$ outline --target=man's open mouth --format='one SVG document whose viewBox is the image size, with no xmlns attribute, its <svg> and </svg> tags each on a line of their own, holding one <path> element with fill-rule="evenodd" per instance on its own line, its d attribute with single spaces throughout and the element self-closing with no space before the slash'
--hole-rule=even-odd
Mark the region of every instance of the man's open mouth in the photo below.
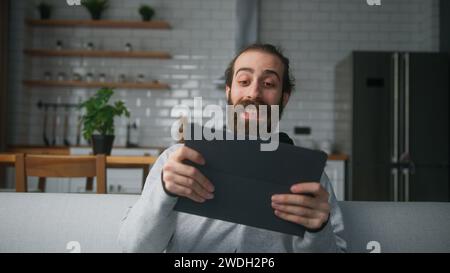
<svg viewBox="0 0 450 273">
<path fill-rule="evenodd" d="M 241 118 L 245 120 L 259 120 L 260 118 L 258 117 L 258 113 L 256 109 L 254 110 L 247 110 L 241 113 Z"/>
</svg>

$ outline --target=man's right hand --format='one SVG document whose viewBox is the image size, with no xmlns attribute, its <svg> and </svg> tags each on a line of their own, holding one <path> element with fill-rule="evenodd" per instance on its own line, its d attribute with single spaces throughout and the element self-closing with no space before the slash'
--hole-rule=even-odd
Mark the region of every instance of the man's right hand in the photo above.
<svg viewBox="0 0 450 273">
<path fill-rule="evenodd" d="M 183 196 L 197 202 L 203 202 L 207 199 L 211 199 L 215 196 L 211 193 L 214 191 L 214 187 L 210 181 L 196 168 L 183 163 L 183 160 L 188 160 L 201 165 L 205 165 L 205 161 L 201 154 L 194 150 L 184 145 L 179 148 L 172 154 L 170 156 L 163 167 L 163 173 L 162 178 L 165 188 L 168 192 L 179 196 Z"/>
</svg>

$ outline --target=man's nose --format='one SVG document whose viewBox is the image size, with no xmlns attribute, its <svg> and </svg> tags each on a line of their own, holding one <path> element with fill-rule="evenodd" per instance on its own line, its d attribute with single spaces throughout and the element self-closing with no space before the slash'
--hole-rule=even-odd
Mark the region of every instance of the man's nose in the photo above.
<svg viewBox="0 0 450 273">
<path fill-rule="evenodd" d="M 247 96 L 253 99 L 261 97 L 261 87 L 259 82 L 255 81 L 256 82 L 253 82 L 248 91 Z"/>
</svg>

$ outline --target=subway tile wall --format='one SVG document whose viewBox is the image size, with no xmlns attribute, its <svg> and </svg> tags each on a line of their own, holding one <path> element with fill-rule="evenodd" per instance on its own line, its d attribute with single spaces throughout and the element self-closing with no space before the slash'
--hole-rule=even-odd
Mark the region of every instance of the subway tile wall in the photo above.
<svg viewBox="0 0 450 273">
<path fill-rule="evenodd" d="M 100 73 L 106 74 L 106 81 L 117 81 L 120 74 L 125 74 L 129 81 L 136 81 L 138 74 L 143 74 L 148 81 L 157 80 L 167 83 L 171 86 L 171 90 L 127 90 L 117 89 L 112 100 L 123 99 L 131 112 L 131 122 L 137 122 L 138 130 L 133 132 L 135 141 L 144 146 L 170 146 L 173 142 L 170 135 L 170 127 L 175 119 L 170 116 L 172 106 L 188 102 L 195 96 L 200 96 L 210 103 L 224 105 L 225 94 L 222 88 L 218 88 L 215 81 L 222 77 L 226 66 L 234 54 L 235 8 L 236 1 L 164 0 L 142 1 L 130 0 L 126 1 L 110 0 L 110 8 L 105 11 L 103 18 L 108 19 L 139 20 L 138 7 L 145 3 L 153 6 L 156 11 L 155 18 L 167 21 L 173 28 L 169 30 L 122 29 L 63 27 L 65 28 L 28 27 L 24 24 L 25 18 L 38 18 L 35 1 L 12 1 L 11 18 L 9 91 L 10 97 L 10 113 L 9 144 L 43 144 L 44 111 L 36 106 L 39 101 L 66 103 L 77 103 L 93 94 L 96 89 L 72 88 L 27 88 L 22 85 L 23 79 L 43 79 L 46 72 L 50 72 L 52 79 L 56 79 L 58 73 L 63 72 L 68 79 L 76 72 L 84 77 L 91 72 L 97 80 Z M 23 56 L 23 48 L 40 48 L 55 49 L 57 40 L 62 40 L 63 48 L 80 49 L 90 42 L 94 44 L 94 48 L 109 50 L 125 50 L 125 44 L 130 43 L 134 50 L 156 50 L 169 52 L 174 58 L 167 60 L 143 59 L 95 58 L 44 58 Z M 89 15 L 83 6 L 68 6 L 65 0 L 53 0 L 48 2 L 54 6 L 52 18 L 88 19 Z M 126 145 L 126 118 L 116 119 L 116 134 L 115 145 Z M 61 109 L 57 111 L 56 127 L 57 145 L 63 143 L 62 134 L 65 110 Z M 69 142 L 75 143 L 77 116 L 77 111 L 71 110 L 69 121 Z M 47 125 L 47 136 L 53 136 L 53 109 L 50 107 Z M 81 144 L 87 144 L 83 139 Z"/>
<path fill-rule="evenodd" d="M 222 75 L 234 52 L 236 24 L 235 19 L 236 0 L 130 0 L 126 1 L 110 0 L 110 8 L 103 14 L 106 19 L 139 19 L 137 9 L 141 3 L 147 3 L 156 7 L 156 19 L 167 20 L 172 26 L 172 30 L 143 30 L 75 28 L 29 28 L 24 25 L 25 18 L 38 18 L 35 1 L 18 0 L 11 3 L 9 96 L 9 144 L 43 144 L 43 111 L 36 107 L 38 101 L 75 103 L 92 95 L 94 91 L 81 88 L 25 88 L 21 83 L 23 79 L 40 79 L 47 70 L 55 77 L 60 71 L 69 76 L 76 72 L 82 74 L 93 73 L 95 77 L 104 72 L 112 81 L 124 72 L 132 81 L 140 74 L 144 74 L 147 80 L 157 79 L 171 84 L 171 90 L 117 90 L 114 99 L 124 99 L 132 114 L 131 121 L 136 121 L 139 127 L 136 138 L 140 145 L 151 146 L 167 146 L 174 142 L 170 136 L 170 126 L 174 119 L 170 117 L 170 109 L 177 104 L 192 105 L 193 96 L 202 96 L 207 102 L 224 105 L 225 94 L 215 83 Z M 261 41 L 281 46 L 291 61 L 292 72 L 296 80 L 296 89 L 284 113 L 281 129 L 292 135 L 294 126 L 311 126 L 311 136 L 296 136 L 297 143 L 306 146 L 318 146 L 325 141 L 333 143 L 349 134 L 351 118 L 345 112 L 352 101 L 349 97 L 335 97 L 335 67 L 354 50 L 391 50 L 436 51 L 438 47 L 438 0 L 398 0 L 382 1 L 382 6 L 368 6 L 365 0 L 324 1 L 288 0 L 261 0 L 259 35 Z M 91 41 L 96 48 L 122 50 L 128 41 L 137 50 L 162 50 L 170 52 L 174 58 L 169 60 L 138 59 L 68 58 L 32 58 L 23 55 L 23 48 L 55 48 L 56 40 L 63 40 L 63 47 L 80 48 Z M 52 0 L 54 18 L 90 18 L 84 7 L 69 7 L 64 0 Z M 116 124 L 116 145 L 125 145 L 127 119 L 117 119 Z M 77 118 L 76 111 L 71 111 L 69 121 L 69 140 L 74 144 Z M 57 144 L 62 144 L 62 125 L 64 117 L 64 108 L 57 113 Z M 47 135 L 51 135 L 51 120 L 48 121 Z"/>
</svg>

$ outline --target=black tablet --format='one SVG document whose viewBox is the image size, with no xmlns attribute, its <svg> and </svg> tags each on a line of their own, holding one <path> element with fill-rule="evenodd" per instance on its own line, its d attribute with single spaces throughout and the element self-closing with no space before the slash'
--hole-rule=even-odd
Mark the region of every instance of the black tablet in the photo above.
<svg viewBox="0 0 450 273">
<path fill-rule="evenodd" d="M 180 196 L 174 210 L 197 215 L 222 220 L 293 235 L 303 236 L 305 229 L 301 226 L 281 219 L 275 216 L 271 203 L 271 196 L 275 194 L 290 193 L 290 188 L 294 183 L 320 181 L 326 162 L 327 156 L 324 152 L 303 148 L 281 142 L 275 151 L 261 151 L 261 140 L 207 140 L 203 138 L 199 140 L 185 140 L 185 145 L 201 153 L 206 161 L 205 165 L 201 166 L 191 162 L 189 164 L 198 168 L 215 186 L 214 199 L 207 200 L 202 204 Z"/>
</svg>

